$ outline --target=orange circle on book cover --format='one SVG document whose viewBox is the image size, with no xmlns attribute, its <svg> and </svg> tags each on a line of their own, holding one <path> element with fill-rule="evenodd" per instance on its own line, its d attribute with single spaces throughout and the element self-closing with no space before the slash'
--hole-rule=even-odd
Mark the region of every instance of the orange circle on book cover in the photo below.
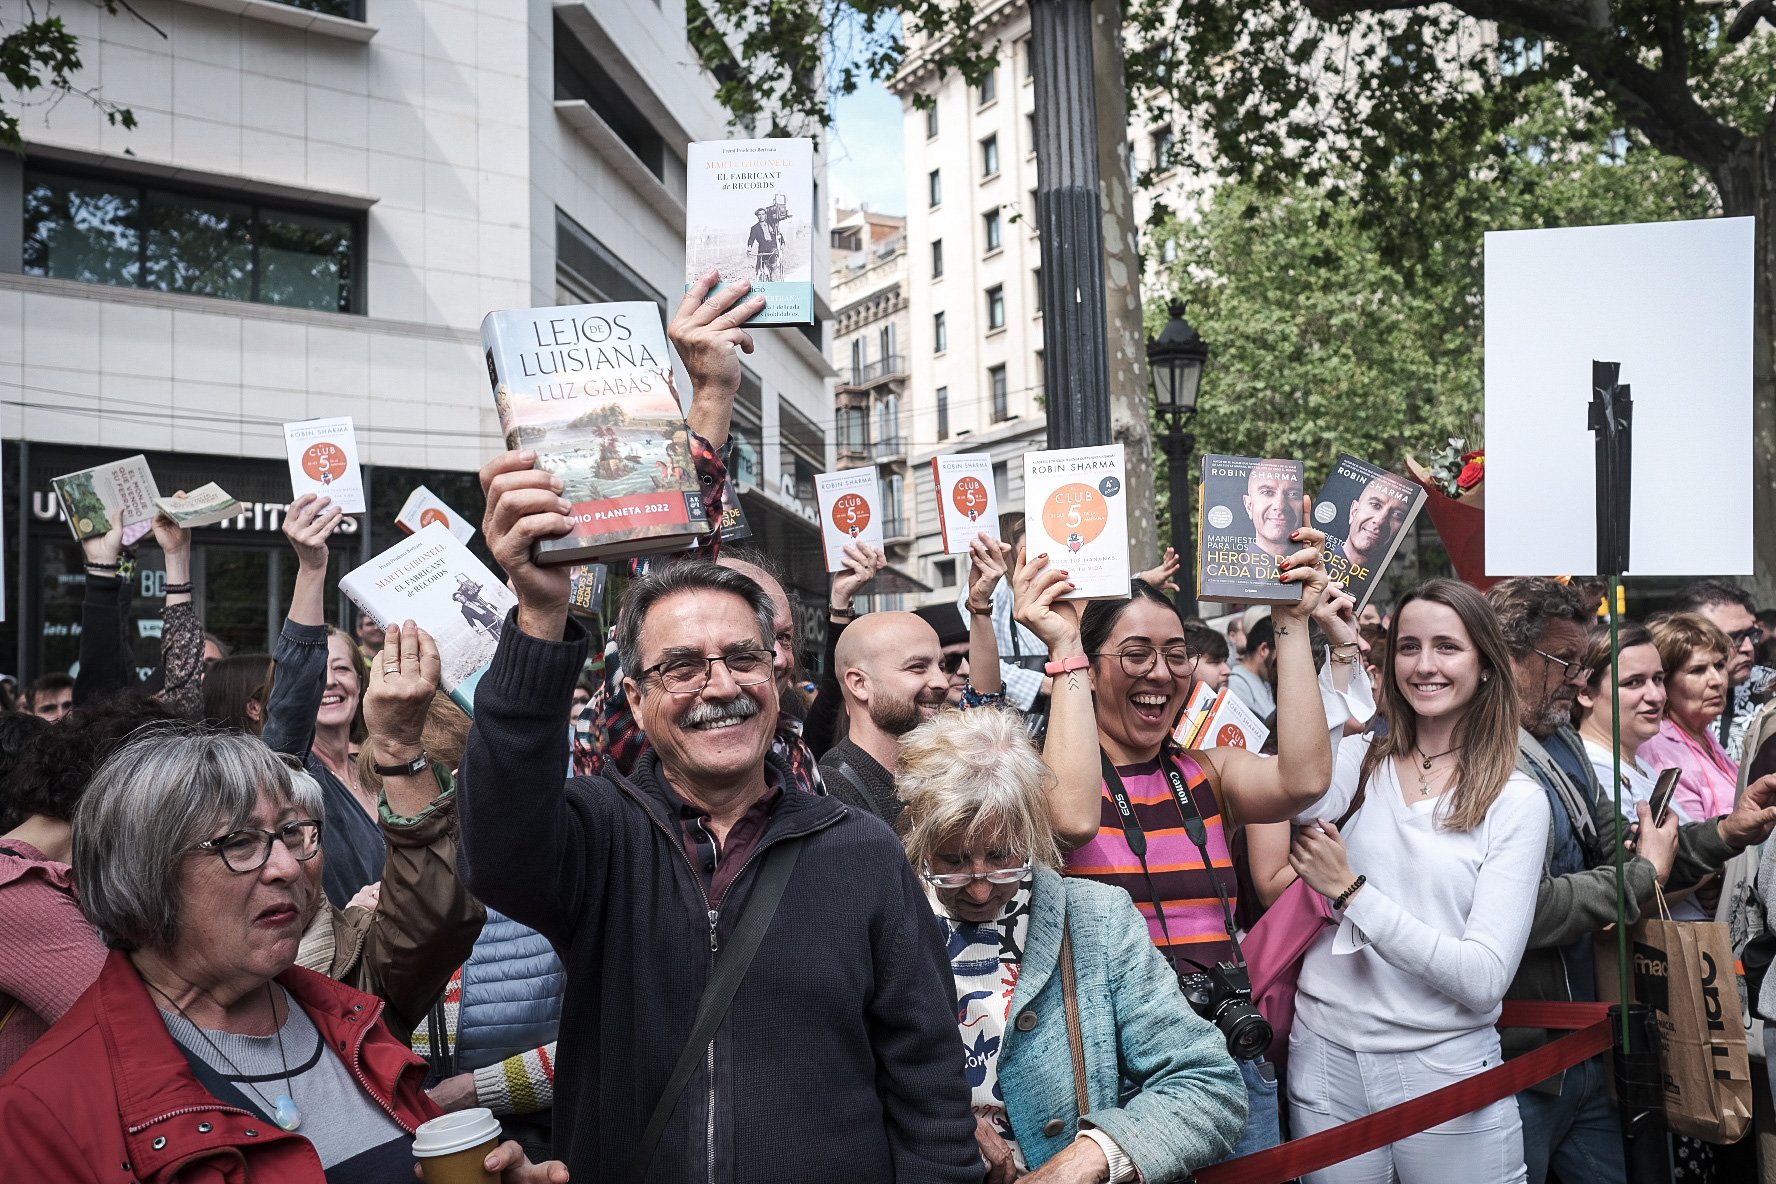
<svg viewBox="0 0 1776 1184">
<path fill-rule="evenodd" d="M 1234 724 L 1226 724 L 1217 732 L 1216 743 L 1218 747 L 1246 748 L 1245 734 Z"/>
<path fill-rule="evenodd" d="M 1103 496 L 1090 486 L 1082 483 L 1070 483 L 1055 490 L 1043 507 L 1042 522 L 1049 537 L 1060 541 L 1071 551 L 1077 553 L 1082 547 L 1091 543 L 1104 531 L 1109 519 L 1108 506 Z"/>
<path fill-rule="evenodd" d="M 847 492 L 836 499 L 832 511 L 832 523 L 841 531 L 856 538 L 868 525 L 871 519 L 871 513 L 868 501 L 860 495 Z"/>
<path fill-rule="evenodd" d="M 441 524 L 448 528 L 451 524 L 447 514 L 435 508 L 427 508 L 420 516 L 420 524 L 422 528 L 435 523 Z"/>
<path fill-rule="evenodd" d="M 327 484 L 342 477 L 347 469 L 347 459 L 343 450 L 329 442 L 322 441 L 308 447 L 302 454 L 301 463 L 303 471 L 314 480 Z"/>
<path fill-rule="evenodd" d="M 972 521 L 976 521 L 985 510 L 988 500 L 986 486 L 977 478 L 968 475 L 957 481 L 953 489 L 952 500 L 955 507 Z"/>
</svg>

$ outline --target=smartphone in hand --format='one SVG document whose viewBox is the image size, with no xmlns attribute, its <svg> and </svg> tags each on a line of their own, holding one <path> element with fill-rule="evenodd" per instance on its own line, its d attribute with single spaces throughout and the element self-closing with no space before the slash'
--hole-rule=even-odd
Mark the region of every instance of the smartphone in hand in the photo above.
<svg viewBox="0 0 1776 1184">
<path fill-rule="evenodd" d="M 1667 768 L 1660 773 L 1650 800 L 1650 806 L 1654 826 L 1662 826 L 1668 812 L 1682 772 L 1675 768 Z"/>
</svg>

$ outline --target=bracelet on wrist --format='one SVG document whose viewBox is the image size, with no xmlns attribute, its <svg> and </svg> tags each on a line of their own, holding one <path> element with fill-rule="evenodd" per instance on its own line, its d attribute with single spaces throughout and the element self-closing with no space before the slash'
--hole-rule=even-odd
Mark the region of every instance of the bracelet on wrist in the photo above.
<svg viewBox="0 0 1776 1184">
<path fill-rule="evenodd" d="M 1351 885 L 1336 897 L 1332 902 L 1334 910 L 1342 910 L 1351 897 L 1366 883 L 1366 876 L 1358 875 Z"/>
<path fill-rule="evenodd" d="M 114 572 L 120 570 L 120 564 L 115 562 L 109 563 L 89 560 L 85 562 L 84 566 L 89 570 L 108 571 Z"/>
<path fill-rule="evenodd" d="M 1332 664 L 1341 665 L 1353 666 L 1358 662 L 1358 655 L 1341 655 L 1335 652 L 1331 655 L 1329 660 Z"/>
<path fill-rule="evenodd" d="M 990 603 L 984 607 L 977 606 L 972 602 L 968 602 L 966 606 L 969 613 L 976 616 L 991 616 L 993 612 L 993 605 Z"/>
<path fill-rule="evenodd" d="M 856 609 L 848 607 L 842 608 L 829 606 L 829 617 L 847 621 L 855 620 L 860 614 Z"/>
<path fill-rule="evenodd" d="M 183 583 L 170 583 L 163 586 L 163 595 L 191 595 L 194 591 L 194 585 L 188 581 Z"/>
</svg>

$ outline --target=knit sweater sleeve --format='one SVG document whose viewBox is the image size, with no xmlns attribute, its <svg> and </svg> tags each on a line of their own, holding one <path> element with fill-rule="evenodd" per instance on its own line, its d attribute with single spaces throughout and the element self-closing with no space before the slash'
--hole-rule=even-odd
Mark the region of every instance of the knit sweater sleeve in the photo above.
<svg viewBox="0 0 1776 1184">
<path fill-rule="evenodd" d="M 204 642 L 202 624 L 190 602 L 163 606 L 162 656 L 163 686 L 157 696 L 161 701 L 187 718 L 202 719 L 202 687 Z"/>
<path fill-rule="evenodd" d="M 555 1073 L 556 1041 L 473 1071 L 477 1104 L 490 1108 L 495 1115 L 525 1115 L 550 1108 L 554 1101 L 553 1085 Z"/>
<path fill-rule="evenodd" d="M 1498 1007 L 1522 958 L 1530 930 L 1535 890 L 1540 880 L 1551 814 L 1542 789 L 1520 774 L 1512 776 L 1482 825 L 1488 827 L 1487 844 L 1463 932 L 1457 937 L 1423 921 L 1369 883 L 1351 899 L 1345 913 L 1387 963 L 1416 977 L 1463 1006 L 1482 1013 Z M 1396 882 L 1411 882 L 1403 873 Z"/>
<path fill-rule="evenodd" d="M 574 685 L 589 645 L 584 628 L 570 620 L 565 641 L 546 641 L 522 633 L 514 609 L 506 618 L 497 650 L 476 688 L 474 719 L 460 771 L 457 800 L 464 876 L 470 892 L 493 908 L 543 933 L 560 948 L 566 946 L 578 918 L 587 907 L 588 851 L 597 837 L 595 816 L 608 808 L 610 793 L 578 793 L 571 798 L 564 784 L 564 745 Z"/>
<path fill-rule="evenodd" d="M 1193 1012 L 1176 986 L 1176 975 L 1152 942 L 1143 919 L 1126 896 L 1103 918 L 1108 937 L 1110 998 L 1097 1003 L 1114 1011 L 1119 1072 L 1140 1090 L 1117 1107 L 1095 1108 L 1081 1122 L 1109 1133 L 1146 1181 L 1187 1179 L 1193 1170 L 1221 1161 L 1234 1146 L 1244 1127 L 1248 1106 L 1244 1083 L 1216 1027 Z"/>
</svg>

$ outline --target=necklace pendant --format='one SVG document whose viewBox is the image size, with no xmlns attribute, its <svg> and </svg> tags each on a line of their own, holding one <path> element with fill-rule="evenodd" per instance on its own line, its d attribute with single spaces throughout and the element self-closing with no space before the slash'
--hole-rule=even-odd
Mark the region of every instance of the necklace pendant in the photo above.
<svg viewBox="0 0 1776 1184">
<path fill-rule="evenodd" d="M 1422 760 L 1422 768 L 1428 771 L 1432 766 L 1432 758 L 1427 757 Z"/>
<path fill-rule="evenodd" d="M 272 1120 L 284 1131 L 296 1131 L 302 1122 L 302 1115 L 294 1099 L 287 1094 L 282 1094 L 274 1101 Z"/>
</svg>

